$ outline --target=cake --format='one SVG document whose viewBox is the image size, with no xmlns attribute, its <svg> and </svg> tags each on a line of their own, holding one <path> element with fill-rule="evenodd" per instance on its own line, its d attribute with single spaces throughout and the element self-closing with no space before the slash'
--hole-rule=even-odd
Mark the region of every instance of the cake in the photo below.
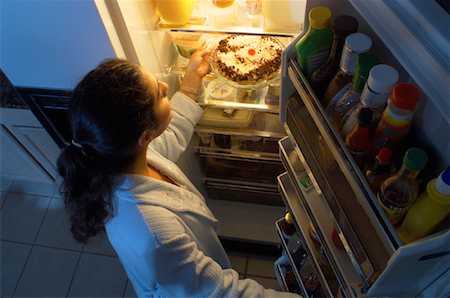
<svg viewBox="0 0 450 298">
<path fill-rule="evenodd" d="M 279 71 L 281 64 L 282 45 L 278 40 L 270 36 L 231 35 L 220 41 L 213 58 L 213 68 L 223 77 L 239 84 L 245 85 L 254 84 L 273 78 Z"/>
</svg>

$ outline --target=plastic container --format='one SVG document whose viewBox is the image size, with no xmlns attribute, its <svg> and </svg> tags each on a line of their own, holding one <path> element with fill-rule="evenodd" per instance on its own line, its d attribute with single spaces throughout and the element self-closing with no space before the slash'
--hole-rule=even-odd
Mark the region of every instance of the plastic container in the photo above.
<svg viewBox="0 0 450 298">
<path fill-rule="evenodd" d="M 198 123 L 198 125 L 219 127 L 238 128 L 244 128 L 249 126 L 252 121 L 254 117 L 254 112 L 247 110 L 235 110 L 230 114 L 226 114 L 223 109 L 217 108 L 213 108 L 209 107 L 205 109 L 205 110 L 201 118 Z"/>
<path fill-rule="evenodd" d="M 399 236 L 404 242 L 409 243 L 428 235 L 447 217 L 450 212 L 450 166 L 435 179 L 429 181 L 425 192 L 423 192 L 407 213 L 398 231 Z"/>
<path fill-rule="evenodd" d="M 262 13 L 264 17 L 264 28 L 269 29 L 281 29 L 291 31 L 295 31 L 300 32 L 304 21 L 304 17 L 306 8 L 306 0 L 262 0 Z"/>
<path fill-rule="evenodd" d="M 295 46 L 297 55 L 297 61 L 300 68 L 305 75 L 309 79 L 314 71 L 321 65 L 324 63 L 329 55 L 332 43 L 333 35 L 331 28 L 331 20 L 332 14 L 329 8 L 320 6 L 322 7 L 316 7 L 310 10 L 309 15 L 309 27 L 307 33 L 299 40 Z"/>
<path fill-rule="evenodd" d="M 197 2 L 197 0 L 155 0 L 155 4 L 164 23 L 170 24 L 183 25 L 188 21 Z"/>
</svg>

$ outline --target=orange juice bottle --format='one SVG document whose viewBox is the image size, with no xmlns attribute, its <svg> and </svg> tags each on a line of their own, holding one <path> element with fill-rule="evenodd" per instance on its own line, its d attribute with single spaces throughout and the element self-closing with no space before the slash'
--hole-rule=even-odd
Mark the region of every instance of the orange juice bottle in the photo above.
<svg viewBox="0 0 450 298">
<path fill-rule="evenodd" d="M 408 212 L 398 230 L 398 233 L 401 239 L 406 243 L 412 242 L 429 234 L 442 222 L 450 212 L 450 166 L 445 171 L 440 174 L 439 177 L 428 182 L 426 190 L 419 197 Z"/>
</svg>

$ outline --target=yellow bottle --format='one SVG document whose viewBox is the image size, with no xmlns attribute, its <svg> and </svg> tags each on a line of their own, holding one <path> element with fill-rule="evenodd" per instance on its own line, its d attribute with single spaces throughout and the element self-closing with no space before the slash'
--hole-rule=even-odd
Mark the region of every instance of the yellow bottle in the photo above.
<svg viewBox="0 0 450 298">
<path fill-rule="evenodd" d="M 183 25 L 188 21 L 191 14 L 198 0 L 156 0 L 155 3 L 162 18 L 165 23 L 172 24 Z"/>
<path fill-rule="evenodd" d="M 416 202 L 411 207 L 398 230 L 398 233 L 402 241 L 409 243 L 421 238 L 431 233 L 438 225 L 450 212 L 450 166 L 445 171 L 440 174 L 439 177 L 428 182 L 426 191 L 421 194 Z"/>
</svg>

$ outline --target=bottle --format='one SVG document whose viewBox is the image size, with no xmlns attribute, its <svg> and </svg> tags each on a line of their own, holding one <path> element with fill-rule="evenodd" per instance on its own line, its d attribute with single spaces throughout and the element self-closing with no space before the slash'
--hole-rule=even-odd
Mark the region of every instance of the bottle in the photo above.
<svg viewBox="0 0 450 298">
<path fill-rule="evenodd" d="M 365 176 L 368 183 L 374 194 L 377 194 L 380 190 L 382 184 L 388 177 L 392 176 L 391 165 L 391 161 L 392 151 L 390 148 L 384 147 L 378 153 L 376 157 L 372 168 L 370 168 L 366 171 Z"/>
<path fill-rule="evenodd" d="M 420 98 L 420 91 L 414 84 L 408 83 L 401 83 L 396 85 L 392 93 L 387 106 L 383 113 L 380 121 L 375 131 L 371 151 L 375 152 L 384 146 L 394 146 L 403 140 L 408 133 L 416 107 Z"/>
<path fill-rule="evenodd" d="M 428 182 L 426 190 L 419 197 L 407 213 L 398 231 L 398 233 L 402 241 L 409 243 L 421 238 L 431 233 L 438 225 L 441 221 L 445 219 L 450 212 L 450 166 L 436 178 Z"/>
<path fill-rule="evenodd" d="M 308 80 L 309 80 L 313 72 L 322 64 L 323 64 L 329 55 L 333 36 L 330 26 L 331 22 L 331 10 L 326 7 L 315 7 L 309 11 L 309 28 L 306 34 L 299 40 L 295 46 L 297 55 L 297 61 L 300 68 Z"/>
<path fill-rule="evenodd" d="M 283 235 L 285 239 L 291 239 L 294 234 L 296 233 L 296 229 L 294 224 L 292 216 L 290 213 L 291 212 L 287 212 L 284 217 L 279 223 L 280 228 Z"/>
<path fill-rule="evenodd" d="M 387 179 L 382 185 L 378 195 L 378 201 L 393 225 L 396 225 L 400 223 L 413 202 L 415 201 L 418 193 L 418 186 L 415 179 L 427 162 L 427 154 L 421 148 L 413 147 L 407 151 L 404 157 L 402 166 L 397 174 Z"/>
<path fill-rule="evenodd" d="M 341 57 L 339 69 L 337 73 L 333 78 L 327 88 L 324 96 L 322 100 L 322 105 L 327 106 L 336 93 L 340 90 L 346 85 L 352 81 L 352 80 L 359 54 L 365 53 L 371 49 L 372 43 L 371 39 L 367 35 L 360 33 L 354 33 L 347 36 Z"/>
<path fill-rule="evenodd" d="M 368 78 L 371 68 L 378 64 L 378 59 L 373 55 L 366 53 L 359 55 L 358 61 L 355 69 L 355 73 L 351 84 L 348 84 L 336 94 L 326 108 L 326 112 L 336 129 L 340 130 L 343 116 L 359 102 L 362 92 Z"/>
<path fill-rule="evenodd" d="M 371 119 L 372 115 L 372 111 L 367 108 L 362 108 L 358 116 L 359 122 L 353 129 L 345 138 L 345 142 L 356 163 L 361 170 L 364 166 L 367 153 L 367 149 L 369 148 L 371 138 L 370 137 L 369 126 Z"/>
<path fill-rule="evenodd" d="M 341 15 L 334 20 L 333 27 L 333 39 L 330 54 L 327 60 L 315 71 L 313 73 L 311 77 L 311 85 L 315 92 L 318 98 L 322 98 L 324 92 L 330 81 L 338 71 L 340 59 L 346 37 L 350 34 L 356 32 L 358 28 L 358 21 L 354 17 L 346 15 Z"/>
<path fill-rule="evenodd" d="M 373 113 L 371 124 L 371 132 L 373 133 L 378 123 L 385 108 L 387 100 L 399 78 L 398 72 L 391 66 L 384 64 L 380 64 L 373 67 L 370 72 L 369 77 L 360 98 L 360 103 L 347 112 L 347 117 L 344 115 L 341 121 L 342 126 L 341 131 L 341 135 L 346 136 L 357 122 L 357 116 L 361 108 L 366 107 L 371 109 Z"/>
</svg>

